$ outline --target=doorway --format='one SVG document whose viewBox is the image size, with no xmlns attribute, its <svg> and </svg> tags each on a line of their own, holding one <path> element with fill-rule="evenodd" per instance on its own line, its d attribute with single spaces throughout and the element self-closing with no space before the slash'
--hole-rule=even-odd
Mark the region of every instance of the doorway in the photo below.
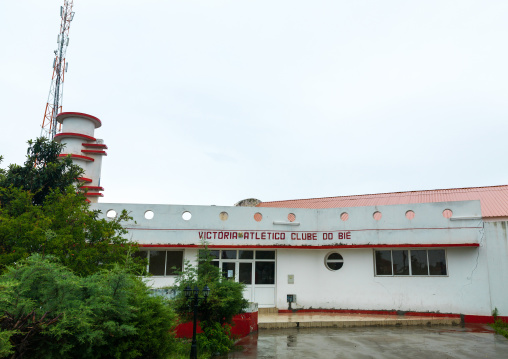
<svg viewBox="0 0 508 359">
<path fill-rule="evenodd" d="M 213 259 L 211 263 L 221 269 L 223 276 L 245 284 L 244 296 L 248 301 L 257 303 L 260 308 L 275 307 L 276 279 L 276 250 L 248 250 L 224 249 L 222 250 L 210 250 Z"/>
</svg>

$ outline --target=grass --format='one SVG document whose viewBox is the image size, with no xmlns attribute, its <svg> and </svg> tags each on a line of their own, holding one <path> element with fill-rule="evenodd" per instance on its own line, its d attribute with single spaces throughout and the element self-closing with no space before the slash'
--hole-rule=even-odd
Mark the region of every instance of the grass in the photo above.
<svg viewBox="0 0 508 359">
<path fill-rule="evenodd" d="M 497 319 L 494 324 L 491 324 L 492 328 L 497 332 L 495 333 L 502 335 L 507 338 L 508 338 L 508 323 L 505 322 L 500 319 Z"/>
</svg>

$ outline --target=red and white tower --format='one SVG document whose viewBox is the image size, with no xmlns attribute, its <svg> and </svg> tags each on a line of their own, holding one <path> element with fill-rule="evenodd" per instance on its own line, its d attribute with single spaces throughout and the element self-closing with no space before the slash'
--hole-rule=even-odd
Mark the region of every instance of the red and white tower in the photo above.
<svg viewBox="0 0 508 359">
<path fill-rule="evenodd" d="M 101 127 L 102 123 L 98 118 L 87 114 L 75 112 L 61 112 L 56 118 L 57 122 L 61 124 L 63 131 L 55 135 L 54 140 L 65 145 L 64 149 L 65 153 L 60 154 L 59 157 L 64 157 L 70 155 L 74 163 L 84 169 L 84 176 L 78 179 L 82 182 L 81 188 L 86 191 L 86 196 L 89 202 L 97 203 L 99 197 L 103 197 L 104 188 L 100 186 L 102 157 L 108 154 L 104 151 L 108 148 L 101 139 L 96 139 L 94 136 L 95 129 Z"/>
<path fill-rule="evenodd" d="M 74 17 L 73 6 L 73 0 L 65 0 L 63 5 L 60 9 L 60 14 L 61 20 L 60 31 L 57 39 L 58 47 L 54 52 L 55 56 L 53 63 L 53 73 L 47 102 L 41 129 L 41 137 L 45 137 L 51 140 L 55 137 L 57 130 L 57 122 L 56 117 L 62 110 L 64 76 L 67 71 L 68 65 L 66 62 L 66 52 L 69 41 L 69 34 L 70 24 Z"/>
</svg>

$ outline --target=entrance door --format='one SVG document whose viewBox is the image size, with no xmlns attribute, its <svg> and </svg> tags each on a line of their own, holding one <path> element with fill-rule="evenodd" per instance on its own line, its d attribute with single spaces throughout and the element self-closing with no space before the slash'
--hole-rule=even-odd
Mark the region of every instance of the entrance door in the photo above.
<svg viewBox="0 0 508 359">
<path fill-rule="evenodd" d="M 254 301 L 258 303 L 259 307 L 275 307 L 275 302 L 276 284 L 275 280 L 276 276 L 276 271 L 275 251 L 255 251 L 255 260 L 253 264 L 254 268 L 253 279 L 253 296 Z"/>
<path fill-rule="evenodd" d="M 220 268 L 224 277 L 229 278 L 234 278 L 234 281 L 245 283 L 244 296 L 248 301 L 258 303 L 259 307 L 275 307 L 275 294 L 276 288 L 275 277 L 276 263 L 274 250 L 229 250 L 221 250 L 211 251 L 214 258 L 213 263 Z"/>
</svg>

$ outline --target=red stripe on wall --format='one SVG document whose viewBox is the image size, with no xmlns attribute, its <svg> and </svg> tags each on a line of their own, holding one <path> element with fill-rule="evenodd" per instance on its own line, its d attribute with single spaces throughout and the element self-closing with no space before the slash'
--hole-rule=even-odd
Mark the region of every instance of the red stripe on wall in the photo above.
<svg viewBox="0 0 508 359">
<path fill-rule="evenodd" d="M 65 132 L 63 132 L 55 135 L 55 139 L 59 138 L 60 137 L 64 138 L 65 137 L 77 137 L 82 138 L 93 141 L 97 141 L 96 140 L 94 137 L 86 135 L 79 133 Z"/>
<path fill-rule="evenodd" d="M 61 154 L 57 157 L 61 158 L 69 156 L 71 156 L 71 158 L 80 159 L 87 161 L 89 161 L 93 162 L 94 160 L 93 158 L 86 156 L 74 154 Z"/>
<path fill-rule="evenodd" d="M 80 151 L 83 153 L 95 154 L 100 155 L 106 155 L 108 154 L 104 151 L 100 150 L 88 150 L 84 149 Z"/>
<path fill-rule="evenodd" d="M 88 114 L 77 112 L 63 112 L 57 115 L 57 121 L 61 123 L 65 118 L 70 117 L 83 117 L 88 119 L 95 123 L 95 127 L 97 128 L 101 126 L 101 120 L 94 116 Z"/>
<path fill-rule="evenodd" d="M 212 231 L 220 232 L 218 231 L 227 232 L 281 232 L 302 233 L 306 233 L 310 232 L 315 233 L 355 232 L 368 231 L 402 231 L 425 230 L 439 230 L 462 229 L 482 229 L 483 227 L 474 226 L 472 227 L 459 227 L 425 228 L 402 228 L 380 229 L 366 229 L 348 230 L 350 229 L 327 231 L 300 231 L 268 230 L 222 230 L 213 229 L 179 228 L 139 228 L 127 227 L 126 229 L 132 230 L 151 231 L 149 230 L 156 231 L 203 231 L 214 232 Z"/>
<path fill-rule="evenodd" d="M 479 243 L 461 243 L 459 244 L 389 244 L 367 245 L 334 245 L 312 246 L 302 246 L 280 245 L 208 245 L 208 248 L 265 248 L 296 249 L 338 249 L 345 248 L 343 249 L 360 248 L 433 248 L 467 247 L 479 247 Z M 203 245 L 193 244 L 139 244 L 140 247 L 152 247 L 156 248 L 161 247 L 176 248 L 203 248 Z"/>
<path fill-rule="evenodd" d="M 92 179 L 84 177 L 78 177 L 77 180 L 85 182 L 92 182 Z"/>
</svg>

